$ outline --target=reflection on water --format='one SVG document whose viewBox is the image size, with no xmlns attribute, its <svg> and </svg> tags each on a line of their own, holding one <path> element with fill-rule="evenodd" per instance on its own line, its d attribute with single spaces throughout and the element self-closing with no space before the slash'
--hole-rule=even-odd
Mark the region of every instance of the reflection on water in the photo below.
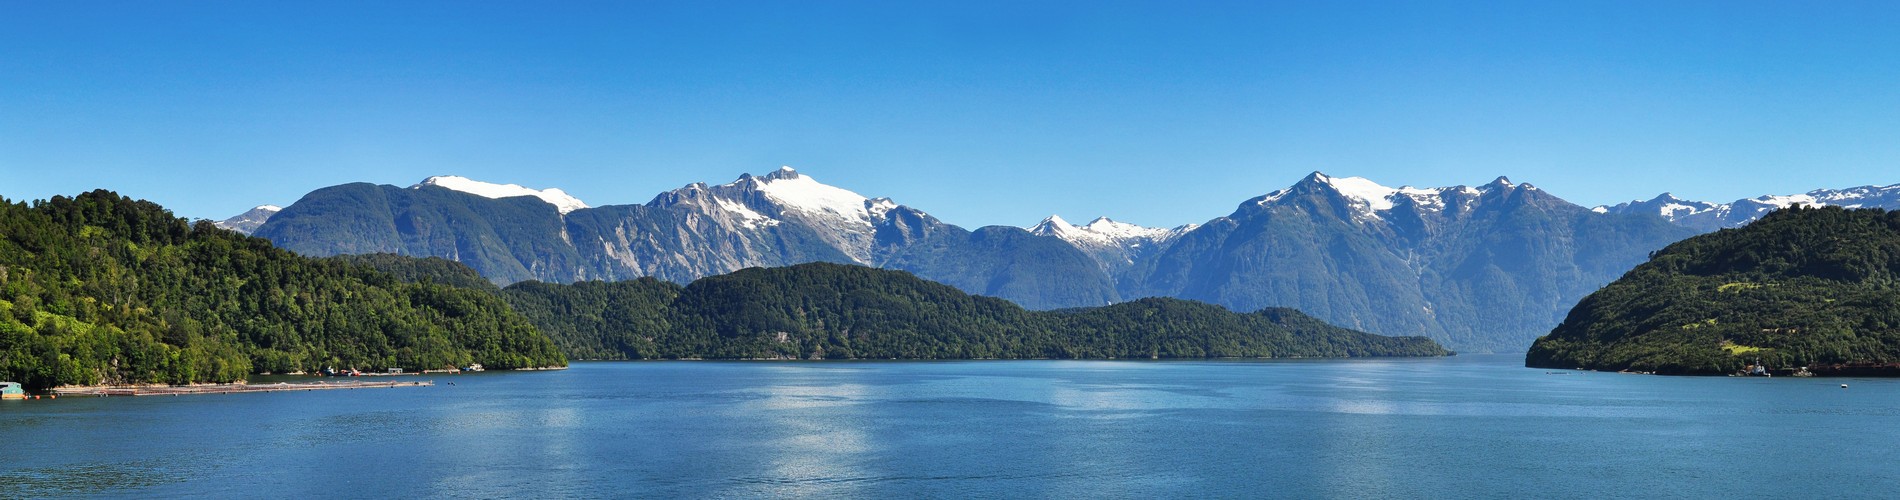
<svg viewBox="0 0 1900 500">
<path fill-rule="evenodd" d="M 766 487 L 765 492 L 775 496 L 834 497 L 853 493 L 853 486 L 870 479 L 870 473 L 862 465 L 864 453 L 872 449 L 863 427 L 867 415 L 859 408 L 870 398 L 871 386 L 851 383 L 830 383 L 793 376 L 778 378 L 770 385 L 755 390 L 764 397 L 736 406 L 739 417 L 760 419 L 766 432 L 756 447 L 768 465 L 763 475 L 735 477 L 733 481 L 742 485 Z"/>
<path fill-rule="evenodd" d="M 1900 455 L 1900 380 L 1854 380 L 1845 392 L 1837 380 L 1676 378 L 1522 369 L 1514 357 L 1463 356 L 1449 359 L 1258 362 L 1078 362 L 583 363 L 561 372 L 441 376 L 436 387 L 378 391 L 333 391 L 168 398 L 67 399 L 0 404 L 0 427 L 8 444 L 0 460 L 0 496 L 259 496 L 532 497 L 564 496 L 1049 497 L 1240 496 L 1318 497 L 1577 496 L 1883 496 L 1900 486 L 1900 473 L 1889 466 Z"/>
</svg>

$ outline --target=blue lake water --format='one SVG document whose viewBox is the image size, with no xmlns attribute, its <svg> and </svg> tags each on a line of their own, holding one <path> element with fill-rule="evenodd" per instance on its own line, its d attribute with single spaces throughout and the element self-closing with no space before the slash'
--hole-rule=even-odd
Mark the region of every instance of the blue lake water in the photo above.
<svg viewBox="0 0 1900 500">
<path fill-rule="evenodd" d="M 1231 497 L 1890 497 L 1900 493 L 1900 380 L 1687 378 L 1525 369 L 1517 355 L 1432 359 L 1297 361 L 648 362 L 577 363 L 568 371 L 435 376 L 436 387 L 169 397 L 74 398 L 0 403 L 0 496 L 505 497 L 581 496 L 1070 497 L 1226 496 Z"/>
</svg>

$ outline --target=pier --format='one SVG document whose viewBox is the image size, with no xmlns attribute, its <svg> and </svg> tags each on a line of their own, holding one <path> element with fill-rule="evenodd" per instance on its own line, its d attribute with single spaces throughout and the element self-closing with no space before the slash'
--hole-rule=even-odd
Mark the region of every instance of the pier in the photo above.
<svg viewBox="0 0 1900 500">
<path fill-rule="evenodd" d="M 340 381 L 330 382 L 251 384 L 217 384 L 174 386 L 118 386 L 96 387 L 69 387 L 56 388 L 51 391 L 58 396 L 102 397 L 111 396 L 145 396 L 222 394 L 321 390 L 416 387 L 434 386 L 433 381 Z"/>
</svg>

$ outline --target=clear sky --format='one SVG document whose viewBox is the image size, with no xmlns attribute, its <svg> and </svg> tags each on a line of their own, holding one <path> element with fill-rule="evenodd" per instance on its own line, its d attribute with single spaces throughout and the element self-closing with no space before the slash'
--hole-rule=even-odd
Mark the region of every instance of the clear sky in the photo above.
<svg viewBox="0 0 1900 500">
<path fill-rule="evenodd" d="M 76 1 L 0 0 L 0 195 L 20 201 L 104 187 L 164 204 L 183 217 L 222 218 L 263 203 L 287 205 L 312 189 L 349 182 L 408 185 L 438 173 L 566 190 L 593 205 L 642 203 L 663 190 L 791 165 L 821 181 L 917 207 L 958 225 L 1029 225 L 1052 212 L 1078 222 L 1101 214 L 1154 227 L 1201 222 L 1318 170 L 1398 186 L 1477 185 L 1503 174 L 1586 206 L 1664 193 L 1714 201 L 1900 181 L 1900 2 L 1589 2 L 1072 2 L 774 2 Z"/>
</svg>

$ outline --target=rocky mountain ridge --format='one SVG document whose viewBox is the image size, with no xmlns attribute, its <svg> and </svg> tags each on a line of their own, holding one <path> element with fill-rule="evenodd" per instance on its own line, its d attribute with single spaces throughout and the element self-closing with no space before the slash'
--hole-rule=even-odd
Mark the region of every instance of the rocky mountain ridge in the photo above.
<svg viewBox="0 0 1900 500">
<path fill-rule="evenodd" d="M 1756 220 L 1771 212 L 1799 204 L 1812 207 L 1837 206 L 1845 208 L 1867 208 L 1900 209 L 1900 184 L 1885 186 L 1865 186 L 1843 189 L 1819 189 L 1796 195 L 1766 195 L 1723 203 L 1683 200 L 1670 193 L 1664 193 L 1649 200 L 1635 200 L 1611 206 L 1600 206 L 1592 209 L 1602 213 L 1654 213 L 1679 225 L 1705 232 L 1719 229 L 1740 227 Z"/>
</svg>

